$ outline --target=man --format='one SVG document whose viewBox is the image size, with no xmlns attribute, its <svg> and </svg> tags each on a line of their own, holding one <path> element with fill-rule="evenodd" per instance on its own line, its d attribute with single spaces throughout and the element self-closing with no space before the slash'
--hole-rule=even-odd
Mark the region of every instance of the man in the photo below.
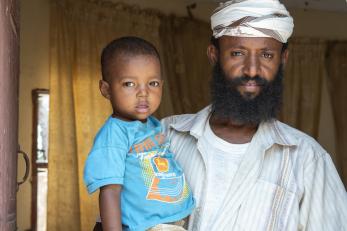
<svg viewBox="0 0 347 231">
<path fill-rule="evenodd" d="M 224 230 L 267 231 L 272 230 L 295 231 L 299 230 L 320 231 L 338 231 L 347 230 L 347 199 L 346 192 L 328 153 L 314 139 L 274 119 L 281 105 L 283 70 L 288 59 L 287 40 L 293 31 L 293 20 L 283 5 L 277 0 L 234 0 L 222 4 L 211 17 L 213 36 L 207 52 L 209 59 L 214 66 L 211 88 L 212 96 L 212 104 L 196 114 L 174 116 L 162 120 L 171 143 L 171 148 L 183 168 L 196 200 L 197 206 L 189 221 L 189 230 Z"/>
</svg>

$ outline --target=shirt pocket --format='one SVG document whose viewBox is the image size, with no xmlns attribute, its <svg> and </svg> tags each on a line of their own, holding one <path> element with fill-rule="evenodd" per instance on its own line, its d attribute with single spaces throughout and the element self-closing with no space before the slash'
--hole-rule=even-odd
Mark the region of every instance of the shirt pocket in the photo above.
<svg viewBox="0 0 347 231">
<path fill-rule="evenodd" d="M 255 185 L 240 206 L 236 221 L 237 230 L 258 231 L 285 231 L 288 220 L 290 215 L 290 211 L 293 207 L 294 201 L 296 197 L 294 192 L 291 191 L 273 183 L 267 182 L 262 180 L 258 180 Z"/>
</svg>

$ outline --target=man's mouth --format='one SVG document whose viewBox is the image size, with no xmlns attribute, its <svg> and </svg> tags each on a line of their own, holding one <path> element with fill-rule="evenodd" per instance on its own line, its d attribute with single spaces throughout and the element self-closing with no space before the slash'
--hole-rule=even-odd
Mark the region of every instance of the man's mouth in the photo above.
<svg viewBox="0 0 347 231">
<path fill-rule="evenodd" d="M 248 82 L 243 82 L 242 85 L 245 86 L 262 86 L 262 84 L 258 83 L 255 81 L 246 81 Z"/>
<path fill-rule="evenodd" d="M 240 86 L 244 87 L 245 90 L 249 92 L 257 91 L 256 90 L 263 85 L 256 83 L 258 82 L 253 81 L 249 81 L 244 83 Z"/>
</svg>

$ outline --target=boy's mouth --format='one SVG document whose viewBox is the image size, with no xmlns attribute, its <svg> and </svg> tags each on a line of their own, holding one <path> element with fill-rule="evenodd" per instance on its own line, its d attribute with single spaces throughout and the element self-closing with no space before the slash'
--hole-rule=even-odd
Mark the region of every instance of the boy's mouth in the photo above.
<svg viewBox="0 0 347 231">
<path fill-rule="evenodd" d="M 140 113 L 147 113 L 149 111 L 149 107 L 148 102 L 139 102 L 136 106 L 136 111 Z"/>
</svg>

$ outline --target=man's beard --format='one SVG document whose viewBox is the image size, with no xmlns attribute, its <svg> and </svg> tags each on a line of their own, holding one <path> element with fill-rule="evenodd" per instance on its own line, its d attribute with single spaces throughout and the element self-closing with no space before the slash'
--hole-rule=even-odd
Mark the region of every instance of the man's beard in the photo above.
<svg viewBox="0 0 347 231">
<path fill-rule="evenodd" d="M 281 63 L 273 81 L 268 81 L 260 76 L 251 77 L 246 76 L 237 77 L 229 80 L 221 67 L 219 62 L 217 62 L 213 69 L 213 80 L 211 81 L 212 109 L 213 115 L 221 119 L 230 119 L 239 124 L 248 124 L 256 125 L 263 121 L 268 121 L 275 118 L 281 107 L 283 87 L 282 83 L 283 75 L 283 67 Z M 253 97 L 251 93 L 245 92 L 243 96 L 237 89 L 237 87 L 251 80 L 257 83 L 256 84 L 261 86 L 259 94 Z"/>
</svg>

